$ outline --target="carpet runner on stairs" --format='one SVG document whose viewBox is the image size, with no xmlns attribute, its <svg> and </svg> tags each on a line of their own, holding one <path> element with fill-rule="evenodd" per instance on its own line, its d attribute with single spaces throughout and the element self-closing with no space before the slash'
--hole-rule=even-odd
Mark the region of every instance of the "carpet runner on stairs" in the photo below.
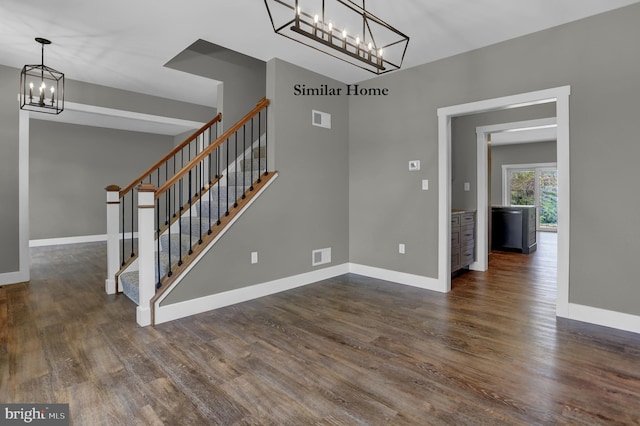
<svg viewBox="0 0 640 426">
<path fill-rule="evenodd" d="M 160 267 L 156 264 L 155 269 L 155 278 L 156 282 L 167 274 L 170 264 L 172 271 L 177 265 L 181 256 L 184 257 L 198 242 L 200 235 L 206 234 L 217 221 L 219 216 L 223 216 L 233 203 L 244 194 L 266 169 L 266 147 L 253 148 L 251 154 L 246 158 L 239 160 L 240 170 L 230 170 L 226 179 L 226 186 L 215 186 L 199 201 L 191 208 L 191 218 L 183 215 L 178 223 L 174 223 L 171 227 L 171 234 L 165 234 L 160 236 Z M 137 270 L 124 272 L 118 277 L 124 294 L 139 305 L 139 274 Z M 155 257 L 157 263 L 158 256 L 156 251 Z"/>
</svg>

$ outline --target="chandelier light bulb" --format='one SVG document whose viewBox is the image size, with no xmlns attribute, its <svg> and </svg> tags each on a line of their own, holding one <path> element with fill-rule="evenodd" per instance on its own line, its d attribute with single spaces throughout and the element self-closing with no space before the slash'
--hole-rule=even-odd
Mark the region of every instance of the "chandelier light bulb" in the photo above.
<svg viewBox="0 0 640 426">
<path fill-rule="evenodd" d="M 318 25 L 317 24 L 319 20 L 319 18 L 318 14 L 315 14 L 314 19 L 314 25 Z"/>
<path fill-rule="evenodd" d="M 332 32 L 333 28 L 333 24 L 330 22 L 329 21 L 328 28 L 329 32 Z"/>
<path fill-rule="evenodd" d="M 356 38 L 356 45 L 359 46 L 360 44 L 360 38 L 358 35 Z"/>
<path fill-rule="evenodd" d="M 368 47 L 368 48 L 371 52 L 372 48 L 372 44 L 373 43 L 369 42 Z"/>
<path fill-rule="evenodd" d="M 345 40 L 347 39 L 347 31 L 345 28 L 342 32 L 342 35 Z"/>
</svg>

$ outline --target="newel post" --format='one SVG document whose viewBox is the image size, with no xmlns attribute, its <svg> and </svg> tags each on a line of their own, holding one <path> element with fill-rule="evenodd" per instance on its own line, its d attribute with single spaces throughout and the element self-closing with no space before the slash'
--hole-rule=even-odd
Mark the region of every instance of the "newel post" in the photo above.
<svg viewBox="0 0 640 426">
<path fill-rule="evenodd" d="M 116 185 L 110 185 L 106 188 L 107 194 L 106 204 L 107 206 L 107 278 L 105 281 L 105 292 L 108 294 L 113 294 L 117 292 L 115 277 L 120 268 L 119 245 L 119 213 L 120 199 L 119 192 L 121 188 Z"/>
<path fill-rule="evenodd" d="M 151 324 L 151 310 L 150 301 L 155 294 L 156 283 L 155 276 L 154 242 L 155 238 L 154 222 L 155 200 L 155 193 L 157 189 L 154 185 L 148 183 L 144 183 L 138 186 L 138 256 L 139 278 L 139 305 L 137 309 L 137 323 L 142 326 L 146 326 Z"/>
</svg>

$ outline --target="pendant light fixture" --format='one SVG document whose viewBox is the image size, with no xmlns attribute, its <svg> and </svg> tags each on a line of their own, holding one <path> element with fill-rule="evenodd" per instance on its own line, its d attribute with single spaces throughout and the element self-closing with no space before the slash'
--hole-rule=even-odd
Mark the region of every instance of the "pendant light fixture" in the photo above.
<svg viewBox="0 0 640 426">
<path fill-rule="evenodd" d="M 50 67 L 44 65 L 44 46 L 51 44 L 51 41 L 39 37 L 34 40 L 41 44 L 41 64 L 37 65 L 25 65 L 22 69 L 20 76 L 20 92 L 19 97 L 20 105 L 20 109 L 53 114 L 58 114 L 64 110 L 64 74 Z"/>
<path fill-rule="evenodd" d="M 381 74 L 396 70 L 401 67 L 410 38 L 365 9 L 365 0 L 362 0 L 362 6 L 349 0 L 264 0 L 274 31 L 278 34 L 296 41 L 339 59 L 376 74 Z"/>
</svg>

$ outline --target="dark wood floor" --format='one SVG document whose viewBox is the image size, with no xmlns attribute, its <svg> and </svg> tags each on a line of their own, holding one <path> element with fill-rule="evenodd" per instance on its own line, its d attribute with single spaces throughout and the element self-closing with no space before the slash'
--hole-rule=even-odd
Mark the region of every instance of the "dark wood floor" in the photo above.
<svg viewBox="0 0 640 426">
<path fill-rule="evenodd" d="M 450 294 L 439 294 L 350 274 L 298 289 L 151 328 L 136 327 L 134 304 L 124 297 L 104 295 L 105 245 L 93 244 L 33 249 L 32 282 L 0 288 L 0 402 L 70 402 L 72 425 L 164 424 L 169 425 L 297 425 L 554 424 L 640 424 L 640 336 L 555 318 L 555 257 L 552 240 L 531 255 L 495 253 L 487 273 L 470 272 L 456 279 Z"/>
</svg>

